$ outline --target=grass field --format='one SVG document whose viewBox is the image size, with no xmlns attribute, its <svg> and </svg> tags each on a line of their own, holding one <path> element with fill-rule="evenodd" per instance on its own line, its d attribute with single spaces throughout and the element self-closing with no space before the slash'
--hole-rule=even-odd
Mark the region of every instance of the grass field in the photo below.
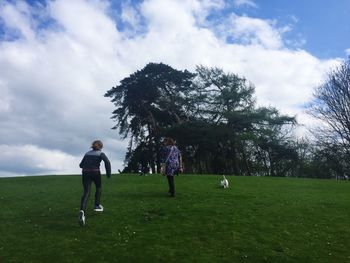
<svg viewBox="0 0 350 263">
<path fill-rule="evenodd" d="M 175 178 L 176 198 L 168 198 L 166 179 L 158 175 L 143 177 L 132 175 L 119 175 L 108 179 L 103 177 L 102 205 L 106 208 L 102 214 L 93 211 L 93 192 L 90 196 L 86 227 L 79 227 L 77 220 L 79 205 L 82 189 L 80 176 L 54 176 L 11 178 L 0 178 L 0 262 L 338 262 L 350 262 L 350 182 L 339 181 L 260 177 L 229 177 L 230 189 L 222 189 L 218 187 L 221 176 L 195 176 L 183 175 Z"/>
</svg>

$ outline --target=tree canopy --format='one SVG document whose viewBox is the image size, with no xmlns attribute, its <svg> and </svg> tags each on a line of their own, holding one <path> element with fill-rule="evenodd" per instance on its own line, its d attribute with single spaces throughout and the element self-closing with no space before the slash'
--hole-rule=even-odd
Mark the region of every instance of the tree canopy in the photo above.
<svg viewBox="0 0 350 263">
<path fill-rule="evenodd" d="M 125 171 L 133 171 L 141 166 L 150 166 L 155 173 L 160 163 L 159 152 L 161 139 L 166 136 L 173 136 L 182 152 L 185 165 L 185 171 L 189 173 L 220 173 L 242 175 L 276 175 L 280 176 L 297 174 L 292 164 L 297 162 L 297 155 L 287 135 L 296 122 L 294 117 L 281 115 L 276 108 L 256 107 L 254 95 L 255 87 L 244 78 L 229 72 L 225 72 L 221 69 L 202 66 L 197 66 L 196 71 L 178 70 L 162 63 L 149 63 L 142 69 L 121 80 L 119 84 L 106 92 L 105 96 L 110 97 L 116 108 L 113 112 L 112 118 L 116 123 L 114 127 L 125 138 L 129 138 L 129 146 L 125 161 Z"/>
<path fill-rule="evenodd" d="M 327 166 L 327 169 L 322 170 L 328 172 L 328 177 L 350 177 L 350 58 L 329 73 L 325 81 L 315 89 L 314 100 L 309 108 L 309 113 L 316 118 L 320 120 L 324 125 L 319 126 L 314 132 L 316 136 L 316 146 L 314 150 L 317 157 L 314 161 L 323 160 L 322 166 Z"/>
</svg>

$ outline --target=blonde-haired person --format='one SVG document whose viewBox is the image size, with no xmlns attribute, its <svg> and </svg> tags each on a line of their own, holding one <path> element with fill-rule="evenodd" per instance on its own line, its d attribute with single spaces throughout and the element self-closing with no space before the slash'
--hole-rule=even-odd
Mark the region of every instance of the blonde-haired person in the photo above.
<svg viewBox="0 0 350 263">
<path fill-rule="evenodd" d="M 175 197 L 175 193 L 174 176 L 176 174 L 183 171 L 182 164 L 182 158 L 180 150 L 175 145 L 175 141 L 171 138 L 169 137 L 164 139 L 164 146 L 162 150 L 163 151 L 161 155 L 162 157 L 162 164 L 165 165 L 165 174 L 164 174 L 167 178 L 169 187 L 169 191 L 170 197 Z"/>
<path fill-rule="evenodd" d="M 110 162 L 106 155 L 101 151 L 103 147 L 103 143 L 99 140 L 95 140 L 91 146 L 92 150 L 88 151 L 84 156 L 79 166 L 82 168 L 82 181 L 84 193 L 81 199 L 79 215 L 79 222 L 81 225 L 85 225 L 85 214 L 87 202 L 90 194 L 91 185 L 93 181 L 96 187 L 95 198 L 95 205 L 94 210 L 98 212 L 102 212 L 104 207 L 100 204 L 101 190 L 101 179 L 100 164 L 103 159 L 105 167 L 107 177 L 110 178 L 111 174 L 111 167 Z"/>
</svg>

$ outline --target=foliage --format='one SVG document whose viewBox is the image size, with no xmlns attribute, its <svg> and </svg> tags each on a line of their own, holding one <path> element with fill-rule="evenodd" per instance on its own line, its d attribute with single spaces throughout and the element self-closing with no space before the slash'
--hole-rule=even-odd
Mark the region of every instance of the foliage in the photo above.
<svg viewBox="0 0 350 263">
<path fill-rule="evenodd" d="M 350 58 L 337 68 L 328 74 L 328 78 L 323 84 L 316 88 L 314 96 L 315 100 L 310 109 L 310 113 L 315 117 L 323 121 L 327 124 L 326 128 L 329 134 L 339 142 L 348 146 L 350 145 Z"/>
<path fill-rule="evenodd" d="M 326 174 L 332 174 L 334 178 L 350 177 L 350 58 L 328 74 L 328 76 L 324 83 L 317 87 L 315 90 L 313 103 L 309 106 L 309 113 L 313 116 L 322 121 L 323 125 L 319 126 L 314 132 L 316 139 L 316 146 L 315 159 L 320 159 L 324 160 L 323 166 L 327 165 L 327 170 Z"/>
<path fill-rule="evenodd" d="M 186 110 L 186 98 L 191 88 L 193 74 L 187 71 L 178 71 L 165 64 L 149 63 L 142 69 L 121 80 L 120 84 L 106 92 L 105 97 L 110 97 L 116 108 L 113 112 L 112 118 L 116 123 L 113 129 L 119 129 L 119 133 L 125 138 L 130 135 L 130 145 L 126 161 L 130 163 L 133 151 L 133 143 L 139 144 L 141 142 L 146 151 L 158 152 L 161 136 L 160 129 L 168 126 L 174 123 L 181 123 L 183 119 L 187 119 Z M 155 172 L 155 163 L 159 164 L 159 158 L 152 158 L 150 162 L 153 172 Z"/>
<path fill-rule="evenodd" d="M 162 137 L 169 136 L 175 138 L 182 152 L 185 165 L 185 171 L 189 173 L 204 173 L 249 175 L 298 176 L 297 164 L 299 160 L 290 135 L 293 128 L 296 124 L 295 118 L 280 114 L 278 110 L 272 107 L 256 107 L 254 95 L 255 87 L 244 78 L 229 72 L 225 72 L 221 69 L 198 66 L 195 73 L 176 70 L 167 65 L 151 63 L 121 81 L 120 84 L 108 91 L 105 96 L 111 98 L 116 107 L 112 117 L 116 122 L 115 129 L 119 128 L 119 133 L 125 137 L 130 136 L 130 143 L 125 162 L 126 166 L 124 172 L 135 172 L 141 167 L 151 167 L 154 173 L 159 165 L 159 153 Z"/>
</svg>

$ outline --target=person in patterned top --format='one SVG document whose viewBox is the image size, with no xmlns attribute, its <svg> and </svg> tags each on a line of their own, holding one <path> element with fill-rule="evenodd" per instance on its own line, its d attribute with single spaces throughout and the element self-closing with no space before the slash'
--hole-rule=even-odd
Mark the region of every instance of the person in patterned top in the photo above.
<svg viewBox="0 0 350 263">
<path fill-rule="evenodd" d="M 174 175 L 179 173 L 183 171 L 182 162 L 182 158 L 180 150 L 175 146 L 175 143 L 173 139 L 168 137 L 164 139 L 164 148 L 163 146 L 161 157 L 162 155 L 162 165 L 166 167 L 165 168 L 164 174 L 167 178 L 169 187 L 169 191 L 170 197 L 175 197 Z"/>
</svg>

